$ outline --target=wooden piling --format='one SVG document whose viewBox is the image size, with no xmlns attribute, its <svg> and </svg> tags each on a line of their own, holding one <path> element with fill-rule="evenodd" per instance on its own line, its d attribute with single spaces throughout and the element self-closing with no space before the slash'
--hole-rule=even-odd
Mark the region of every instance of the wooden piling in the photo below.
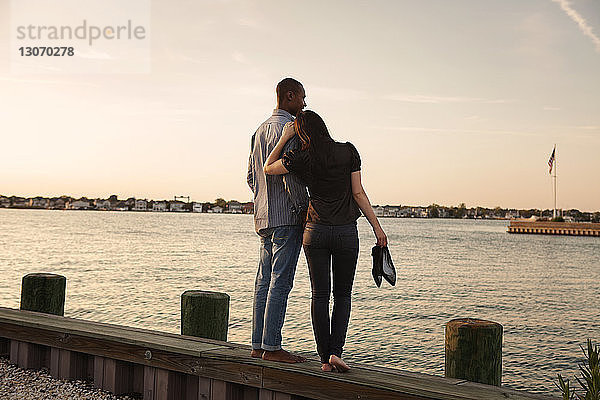
<svg viewBox="0 0 600 400">
<path fill-rule="evenodd" d="M 66 278 L 60 275 L 44 273 L 35 273 L 24 276 L 22 281 L 20 310 L 33 311 L 63 316 L 64 310 L 66 283 Z"/>
<path fill-rule="evenodd" d="M 181 296 L 181 334 L 184 335 L 227 341 L 227 337 L 230 297 L 225 293 L 212 292 L 196 290 L 187 290 Z"/>
<path fill-rule="evenodd" d="M 502 338 L 503 326 L 497 323 L 478 319 L 468 319 L 454 319 L 446 324 L 445 335 L 445 377 L 464 379 L 469 381 L 499 386 L 501 385 L 502 365 Z"/>
</svg>

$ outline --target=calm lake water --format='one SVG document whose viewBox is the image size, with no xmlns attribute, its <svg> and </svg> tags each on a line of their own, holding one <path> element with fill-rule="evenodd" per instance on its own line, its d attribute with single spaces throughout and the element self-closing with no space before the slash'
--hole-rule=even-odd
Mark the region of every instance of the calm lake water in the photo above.
<svg viewBox="0 0 600 400">
<path fill-rule="evenodd" d="M 382 219 L 398 274 L 396 288 L 385 283 L 378 289 L 372 279 L 370 249 L 375 240 L 367 221 L 362 217 L 359 221 L 361 249 L 353 294 L 353 308 L 345 352 L 347 360 L 443 376 L 444 354 L 444 324 L 454 318 L 470 317 L 493 320 L 504 325 L 503 366 L 503 386 L 535 392 L 556 393 L 552 383 L 558 372 L 573 378 L 582 355 L 579 347 L 588 337 L 600 342 L 600 239 L 587 237 L 508 235 L 505 221 L 405 219 Z M 67 276 L 66 316 L 178 333 L 180 329 L 180 294 L 187 289 L 222 291 L 231 295 L 229 341 L 249 344 L 253 285 L 257 265 L 259 241 L 253 230 L 252 215 L 237 215 L 27 210 L 0 209 L 0 306 L 19 308 L 21 276 L 34 272 L 51 272 Z M 302 253 L 289 305 L 283 336 L 285 348 L 307 354 L 315 353 L 310 318 L 310 287 L 305 259 Z"/>
</svg>

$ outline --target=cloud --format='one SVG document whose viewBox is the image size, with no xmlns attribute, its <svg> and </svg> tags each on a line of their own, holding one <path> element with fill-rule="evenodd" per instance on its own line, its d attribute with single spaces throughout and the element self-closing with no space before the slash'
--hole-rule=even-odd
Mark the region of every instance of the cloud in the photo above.
<svg viewBox="0 0 600 400">
<path fill-rule="evenodd" d="M 392 94 L 384 97 L 385 100 L 413 103 L 427 103 L 431 104 L 454 103 L 474 103 L 497 104 L 510 102 L 509 100 L 499 99 L 489 99 L 468 97 L 454 96 L 411 95 L 401 94 Z"/>
<path fill-rule="evenodd" d="M 600 38 L 594 33 L 592 29 L 587 23 L 585 19 L 575 10 L 571 7 L 571 3 L 567 0 L 551 0 L 560 5 L 561 9 L 575 22 L 578 24 L 579 28 L 585 36 L 589 37 L 595 45 L 596 51 L 600 52 Z"/>
</svg>

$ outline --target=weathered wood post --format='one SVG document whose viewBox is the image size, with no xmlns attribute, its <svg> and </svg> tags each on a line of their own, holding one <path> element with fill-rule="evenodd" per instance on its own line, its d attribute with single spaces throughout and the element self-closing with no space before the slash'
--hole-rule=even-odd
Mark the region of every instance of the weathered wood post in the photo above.
<svg viewBox="0 0 600 400">
<path fill-rule="evenodd" d="M 186 335 L 219 340 L 226 341 L 228 326 L 230 297 L 225 293 L 212 292 L 196 290 L 187 290 L 181 296 L 181 334 Z"/>
<path fill-rule="evenodd" d="M 26 274 L 22 279 L 20 310 L 32 311 L 63 316 L 64 312 L 66 281 L 65 276 L 45 273 Z M 31 368 L 38 369 L 43 366 L 47 367 L 51 367 L 51 349 L 45 346 L 14 340 L 10 340 L 10 360 L 22 368 Z"/>
<path fill-rule="evenodd" d="M 64 316 L 65 293 L 66 287 L 66 278 L 60 275 L 45 273 L 32 273 L 24 276 L 22 280 L 21 298 L 20 309 L 22 310 L 33 311 L 57 315 Z"/>
<path fill-rule="evenodd" d="M 497 323 L 478 319 L 455 319 L 448 322 L 445 329 L 445 377 L 450 378 L 457 378 L 497 386 L 501 386 L 502 364 L 502 340 L 503 326 Z"/>
</svg>

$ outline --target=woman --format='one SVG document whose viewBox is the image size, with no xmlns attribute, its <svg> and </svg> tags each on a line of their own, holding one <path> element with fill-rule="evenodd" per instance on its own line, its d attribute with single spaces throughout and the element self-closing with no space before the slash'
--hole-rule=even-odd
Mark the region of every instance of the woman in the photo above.
<svg viewBox="0 0 600 400">
<path fill-rule="evenodd" d="M 290 172 L 299 176 L 308 187 L 310 198 L 303 238 L 303 246 L 309 269 L 312 290 L 311 311 L 313 329 L 323 371 L 348 371 L 349 367 L 341 358 L 351 310 L 351 293 L 359 250 L 356 220 L 360 215 L 360 208 L 373 228 L 379 246 L 387 246 L 387 238 L 376 217 L 361 183 L 360 157 L 353 144 L 335 142 L 330 136 L 324 121 L 314 111 L 301 111 L 293 124 L 286 125 L 281 138 L 267 159 L 264 169 L 266 174 L 278 175 Z M 280 159 L 283 147 L 296 133 L 300 139 L 302 148 L 285 153 Z M 333 288 L 334 304 L 330 324 L 329 303 L 331 288 L 331 269 L 333 273 Z"/>
</svg>

